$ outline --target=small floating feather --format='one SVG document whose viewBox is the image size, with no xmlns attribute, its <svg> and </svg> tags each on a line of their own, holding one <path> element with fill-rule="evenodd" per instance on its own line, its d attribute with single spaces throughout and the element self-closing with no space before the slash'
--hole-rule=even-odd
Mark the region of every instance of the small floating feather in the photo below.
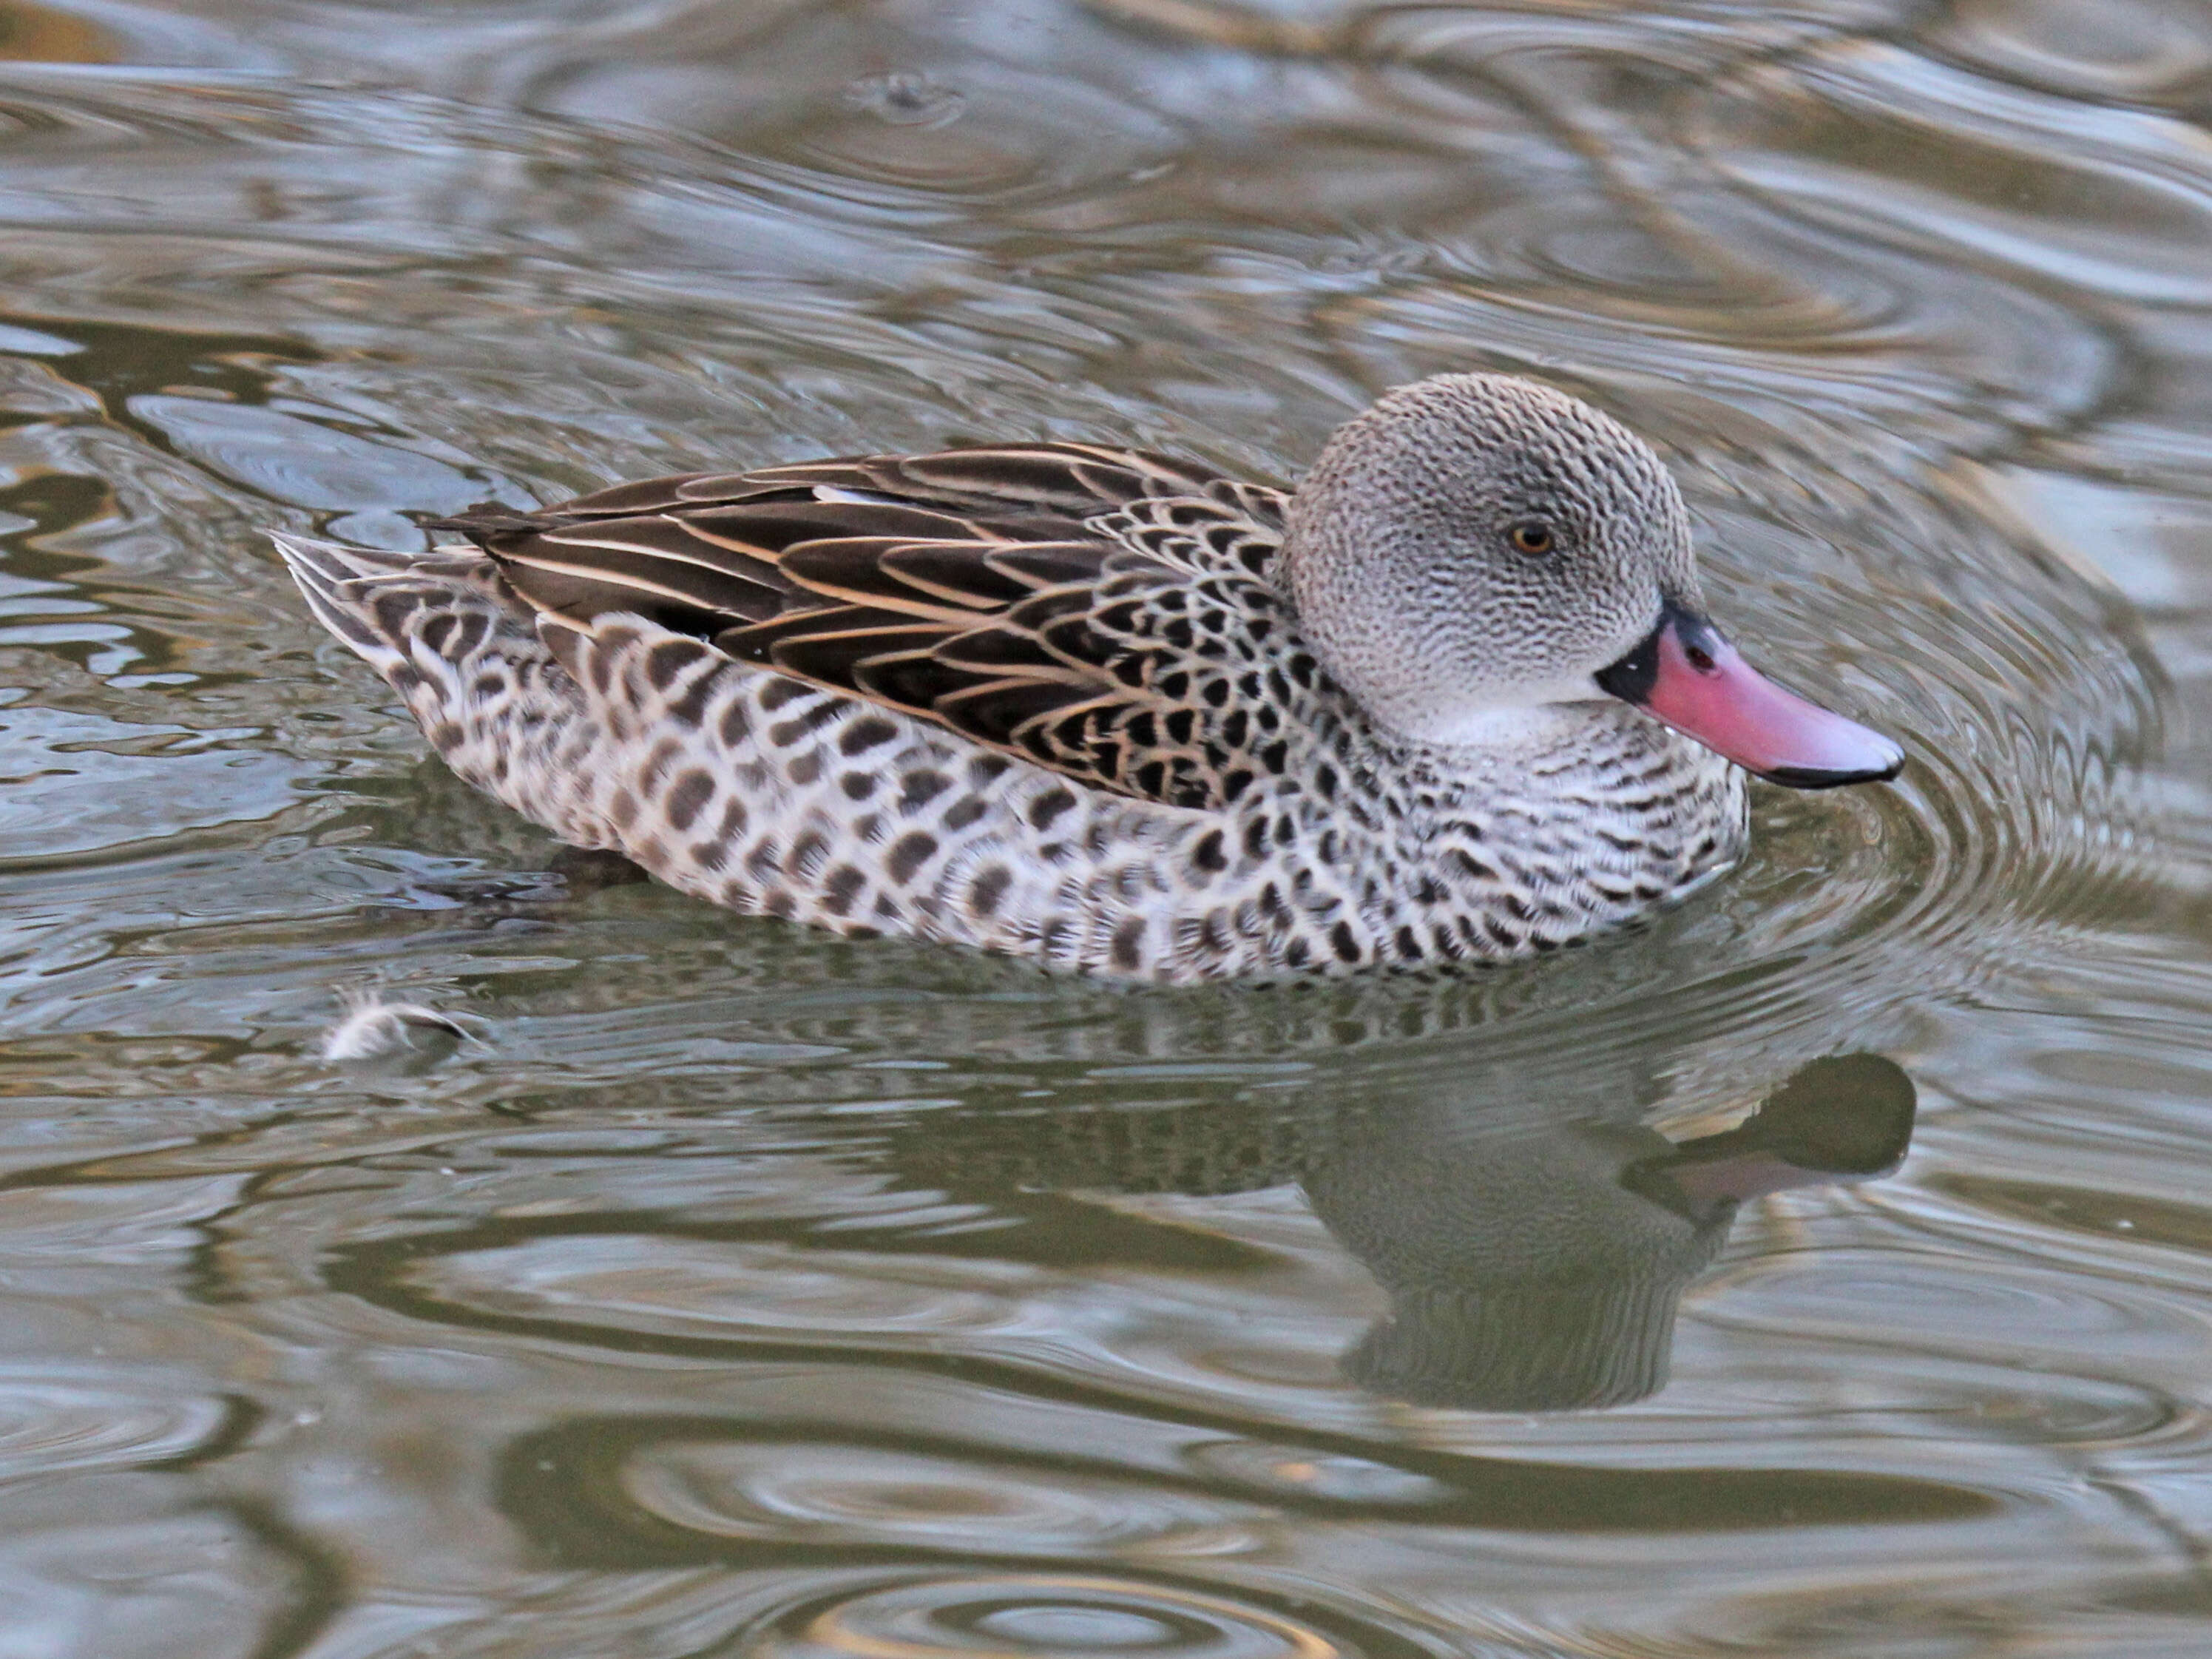
<svg viewBox="0 0 2212 1659">
<path fill-rule="evenodd" d="M 464 1042 L 481 1041 L 470 1026 L 482 1024 L 472 1017 L 451 1015 L 418 1003 L 384 1000 L 375 989 L 357 989 L 343 994 L 348 1012 L 325 1036 L 320 1056 L 326 1063 L 366 1065 L 432 1065 L 447 1057 Z"/>
</svg>

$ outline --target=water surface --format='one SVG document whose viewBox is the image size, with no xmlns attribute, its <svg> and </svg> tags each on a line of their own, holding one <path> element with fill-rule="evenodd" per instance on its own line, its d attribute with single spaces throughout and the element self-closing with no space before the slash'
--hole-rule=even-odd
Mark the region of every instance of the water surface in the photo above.
<svg viewBox="0 0 2212 1659">
<path fill-rule="evenodd" d="M 0 6 L 0 1656 L 1194 1656 L 2197 1655 L 2212 1625 L 2212 1245 L 2205 683 L 2212 669 L 2212 17 L 2183 0 L 1217 7 L 1200 0 L 12 0 Z M 1761 788 L 1749 865 L 1651 929 L 1534 969 L 1450 980 L 1162 994 L 1047 981 L 1018 965 L 733 919 L 563 851 L 430 763 L 390 693 L 307 618 L 258 527 L 420 546 L 410 514 L 556 496 L 650 473 L 1027 434 L 1164 447 L 1282 482 L 1382 386 L 1464 368 L 1536 373 L 1615 410 L 1668 453 L 1696 512 L 1716 608 L 1761 662 L 1910 742 L 1899 787 L 1808 798 Z M 326 1066 L 320 1036 L 363 985 L 480 1018 L 483 1037 L 413 1073 Z"/>
</svg>

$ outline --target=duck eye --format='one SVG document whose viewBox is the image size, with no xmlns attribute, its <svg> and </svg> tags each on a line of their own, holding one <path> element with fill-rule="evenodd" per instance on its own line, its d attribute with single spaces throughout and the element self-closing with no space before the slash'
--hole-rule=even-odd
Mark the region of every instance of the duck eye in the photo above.
<svg viewBox="0 0 2212 1659">
<path fill-rule="evenodd" d="M 1542 556 L 1553 551 L 1556 544 L 1555 534 L 1550 526 L 1540 520 L 1524 520 L 1511 526 L 1508 533 L 1513 546 L 1522 553 L 1532 556 Z"/>
</svg>

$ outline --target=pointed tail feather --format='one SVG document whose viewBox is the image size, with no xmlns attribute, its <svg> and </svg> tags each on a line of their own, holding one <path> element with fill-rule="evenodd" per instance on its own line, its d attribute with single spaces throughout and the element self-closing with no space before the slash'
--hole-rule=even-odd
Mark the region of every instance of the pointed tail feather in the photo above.
<svg viewBox="0 0 2212 1659">
<path fill-rule="evenodd" d="M 428 611 L 455 608 L 482 613 L 495 609 L 487 560 L 473 549 L 405 553 L 355 547 L 272 531 L 270 535 L 313 614 L 330 632 L 389 678 L 413 659 L 436 655 L 416 651 L 412 639 Z"/>
<path fill-rule="evenodd" d="M 406 573 L 426 556 L 419 552 L 397 552 L 348 546 L 276 531 L 266 532 L 303 586 L 311 579 L 331 584 L 362 577 Z"/>
<path fill-rule="evenodd" d="M 407 556 L 346 546 L 272 531 L 270 534 L 314 617 L 335 636 L 387 677 L 405 659 L 400 643 L 378 625 L 373 609 L 351 586 L 361 579 L 401 574 L 408 567 Z"/>
</svg>

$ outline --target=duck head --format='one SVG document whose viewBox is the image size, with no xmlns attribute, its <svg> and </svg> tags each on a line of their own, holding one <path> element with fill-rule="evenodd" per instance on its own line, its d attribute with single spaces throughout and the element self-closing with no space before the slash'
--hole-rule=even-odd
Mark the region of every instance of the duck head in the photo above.
<svg viewBox="0 0 2212 1659">
<path fill-rule="evenodd" d="M 1292 500 L 1282 567 L 1303 626 L 1331 674 L 1381 724 L 1417 740 L 1449 745 L 1480 743 L 1516 713 L 1614 696 L 1762 777 L 1798 788 L 1817 788 L 1893 778 L 1904 763 L 1898 744 L 1787 691 L 1754 672 L 1708 619 L 1696 574 L 1688 517 L 1674 481 L 1650 447 L 1609 416 L 1554 389 L 1510 377 L 1454 374 L 1395 390 L 1334 435 Z"/>
</svg>

